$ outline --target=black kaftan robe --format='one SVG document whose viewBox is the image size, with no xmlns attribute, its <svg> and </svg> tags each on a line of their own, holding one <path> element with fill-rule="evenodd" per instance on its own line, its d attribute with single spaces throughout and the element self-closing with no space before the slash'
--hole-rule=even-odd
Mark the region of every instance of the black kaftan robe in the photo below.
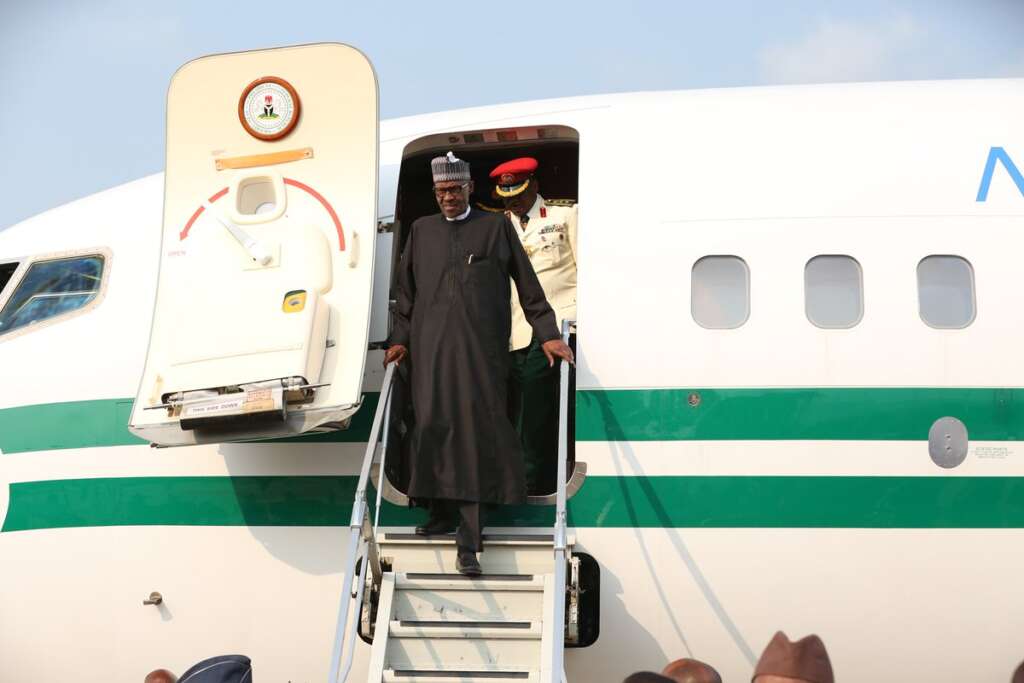
<svg viewBox="0 0 1024 683">
<path fill-rule="evenodd" d="M 436 498 L 503 504 L 522 503 L 526 496 L 523 458 L 519 439 L 509 420 L 506 409 L 510 327 L 510 277 L 515 282 L 525 315 L 541 342 L 559 338 L 555 316 L 511 222 L 504 214 L 490 214 L 473 209 L 464 220 L 447 221 L 441 213 L 415 220 L 402 255 L 398 277 L 397 307 L 390 343 L 408 346 L 411 396 L 415 421 L 408 443 L 410 480 L 407 494 L 417 500 Z"/>
</svg>

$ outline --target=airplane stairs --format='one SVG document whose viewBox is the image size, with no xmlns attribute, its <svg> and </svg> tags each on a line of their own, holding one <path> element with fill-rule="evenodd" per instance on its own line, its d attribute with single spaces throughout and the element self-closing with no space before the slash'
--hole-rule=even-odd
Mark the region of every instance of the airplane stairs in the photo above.
<svg viewBox="0 0 1024 683">
<path fill-rule="evenodd" d="M 379 524 L 387 447 L 387 418 L 395 365 L 386 370 L 357 486 L 349 528 L 345 573 L 328 679 L 329 683 L 345 683 L 351 671 L 357 635 L 372 640 L 368 680 L 372 683 L 429 683 L 525 681 L 532 683 L 560 683 L 565 680 L 563 657 L 566 640 L 579 642 L 580 557 L 572 555 L 566 508 L 567 433 L 569 365 L 562 363 L 559 405 L 558 467 L 554 522 L 551 534 L 517 528 L 485 530 L 480 560 L 484 575 L 470 579 L 456 572 L 455 536 L 421 538 L 408 528 L 381 528 Z M 376 470 L 376 503 L 371 521 L 367 493 L 371 470 Z M 564 321 L 562 334 L 568 342 L 570 321 Z"/>
<path fill-rule="evenodd" d="M 544 616 L 552 613 L 556 599 L 564 601 L 564 586 L 560 595 L 556 593 L 552 535 L 497 530 L 484 536 L 484 552 L 479 555 L 484 572 L 480 578 L 469 578 L 456 573 L 454 537 L 418 537 L 410 529 L 388 529 L 377 534 L 382 561 L 392 569 L 383 573 L 377 608 L 368 680 L 377 683 L 428 683 L 525 681 L 532 683 L 559 681 L 562 673 L 549 671 L 554 647 L 561 649 L 565 633 Z"/>
</svg>

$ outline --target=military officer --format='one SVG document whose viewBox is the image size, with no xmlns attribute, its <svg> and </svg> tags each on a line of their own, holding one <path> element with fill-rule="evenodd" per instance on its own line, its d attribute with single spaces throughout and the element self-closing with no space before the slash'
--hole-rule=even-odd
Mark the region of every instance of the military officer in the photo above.
<svg viewBox="0 0 1024 683">
<path fill-rule="evenodd" d="M 536 158 L 524 157 L 505 162 L 493 169 L 490 176 L 496 184 L 495 192 L 503 200 L 508 215 L 537 275 L 547 299 L 555 313 L 559 330 L 564 319 L 574 320 L 576 315 L 576 250 L 577 205 L 572 202 L 547 200 L 539 194 L 539 183 L 535 174 L 538 166 Z M 509 412 L 523 445 L 528 492 L 535 495 L 551 494 L 556 488 L 558 417 L 558 370 L 544 354 L 540 340 L 536 338 L 524 315 L 514 290 L 511 297 L 512 327 L 510 346 Z"/>
</svg>

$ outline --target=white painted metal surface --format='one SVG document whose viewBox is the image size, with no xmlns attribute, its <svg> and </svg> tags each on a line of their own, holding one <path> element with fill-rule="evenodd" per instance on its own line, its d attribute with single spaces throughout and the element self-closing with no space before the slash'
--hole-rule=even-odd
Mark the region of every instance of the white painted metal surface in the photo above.
<svg viewBox="0 0 1024 683">
<path fill-rule="evenodd" d="M 317 44 L 205 57 L 186 64 L 174 75 L 168 93 L 167 144 L 162 243 L 154 319 L 149 348 L 131 419 L 133 432 L 161 446 L 291 435 L 348 418 L 359 406 L 370 314 L 377 201 L 377 83 L 370 63 L 358 50 L 339 44 Z M 228 390 L 250 383 L 293 379 L 319 388 L 305 400 L 294 399 L 275 424 L 265 420 L 212 435 L 188 426 L 174 410 L 150 409 L 173 401 L 185 391 Z M 292 84 L 304 104 L 295 131 L 283 140 L 267 141 L 250 136 L 239 123 L 237 100 L 247 85 L 270 72 Z M 305 147 L 313 151 L 295 161 L 224 168 L 213 161 L 283 153 Z"/>
<path fill-rule="evenodd" d="M 444 672 L 463 671 L 458 680 L 527 680 L 551 683 L 561 679 L 552 675 L 554 655 L 562 650 L 563 630 L 550 617 L 556 603 L 564 603 L 564 583 L 560 591 L 554 576 L 555 568 L 551 535 L 529 534 L 517 529 L 491 530 L 488 534 L 499 540 L 484 539 L 484 551 L 479 555 L 484 574 L 473 580 L 455 572 L 456 547 L 452 537 L 416 538 L 411 529 L 387 529 L 377 534 L 382 556 L 393 568 L 384 575 L 379 598 L 368 680 L 374 683 L 412 675 L 416 680 L 442 678 Z"/>
<path fill-rule="evenodd" d="M 580 389 L 700 386 L 1023 386 L 1019 260 L 1024 199 L 1003 167 L 997 167 L 986 202 L 975 201 L 987 151 L 1000 144 L 1024 167 L 1024 81 L 844 85 L 608 96 L 489 107 L 383 122 L 380 163 L 397 171 L 406 142 L 436 131 L 559 123 L 580 130 L 580 381 Z M 753 660 L 775 630 L 821 634 L 843 680 L 1006 680 L 1019 660 L 1024 602 L 1017 587 L 1024 568 L 1022 529 L 763 529 L 619 528 L 577 527 L 577 548 L 601 562 L 602 636 L 591 649 L 565 652 L 569 680 L 614 680 L 688 654 L 712 662 L 727 680 L 748 680 Z M 0 534 L 0 661 L 11 680 L 137 680 L 161 665 L 180 672 L 209 653 L 245 652 L 254 658 L 261 680 L 323 680 L 341 588 L 343 527 L 96 526 Z M 156 289 L 163 179 L 156 175 L 62 206 L 0 232 L 0 258 L 107 247 L 114 263 L 104 301 L 88 314 L 0 342 L 0 408 L 134 397 L 142 371 Z M 1024 477 L 1024 452 L 1018 442 L 974 443 L 962 467 L 937 473 L 920 442 L 719 441 L 581 441 L 576 450 L 595 476 L 807 476 Z M 366 444 L 266 443 L 191 446 L 169 451 L 138 445 L 44 449 L 0 456 L 0 517 L 6 516 L 10 483 L 109 477 L 353 476 Z M 690 317 L 689 268 L 708 253 L 741 255 L 751 269 L 751 318 L 738 331 L 704 331 Z M 928 254 L 958 254 L 970 260 L 976 275 L 978 318 L 965 330 L 933 330 L 918 318 L 914 268 Z M 851 254 L 864 268 L 864 319 L 850 330 L 820 330 L 805 319 L 803 266 L 819 254 Z M 364 390 L 380 388 L 380 353 L 366 356 Z M 641 168 L 627 196 L 609 167 Z M 366 679 L 370 647 L 360 643 L 351 680 Z M 140 605 L 152 589 L 165 594 L 165 610 Z M 977 449 L 999 447 L 1006 457 L 982 458 Z M 936 633 L 953 646 L 934 658 Z M 98 661 L 104 670 L 83 670 L 81 663 Z M 632 353 L 638 340 L 661 342 Z"/>
</svg>

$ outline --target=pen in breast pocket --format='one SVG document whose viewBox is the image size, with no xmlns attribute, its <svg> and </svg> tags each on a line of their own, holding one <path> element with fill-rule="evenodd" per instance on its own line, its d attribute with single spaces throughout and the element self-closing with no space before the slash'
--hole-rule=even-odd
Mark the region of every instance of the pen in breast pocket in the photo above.
<svg viewBox="0 0 1024 683">
<path fill-rule="evenodd" d="M 467 259 L 467 265 L 471 265 L 474 257 L 474 254 L 470 253 Z"/>
</svg>

